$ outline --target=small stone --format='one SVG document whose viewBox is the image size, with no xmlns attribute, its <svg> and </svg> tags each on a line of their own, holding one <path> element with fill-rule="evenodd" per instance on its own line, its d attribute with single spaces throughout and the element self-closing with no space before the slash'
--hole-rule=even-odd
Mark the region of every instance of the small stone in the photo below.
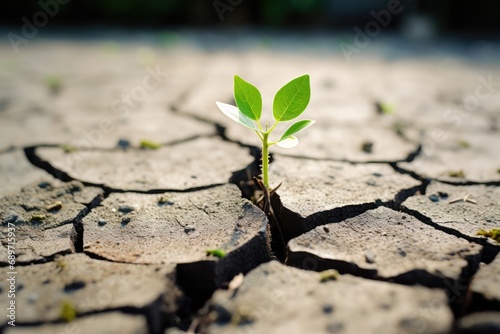
<svg viewBox="0 0 500 334">
<path fill-rule="evenodd" d="M 361 150 L 366 153 L 372 153 L 373 149 L 373 142 L 367 141 L 366 141 L 361 144 Z"/>
<path fill-rule="evenodd" d="M 130 146 L 130 142 L 128 140 L 124 139 L 119 139 L 118 143 L 117 144 L 118 147 L 124 149 L 129 148 Z"/>
<path fill-rule="evenodd" d="M 129 205 L 120 205 L 118 209 L 118 211 L 124 214 L 130 213 L 131 212 L 135 210 L 135 208 Z"/>
<path fill-rule="evenodd" d="M 328 304 L 327 304 L 323 306 L 323 311 L 325 314 L 329 314 L 333 312 L 333 308 L 332 305 Z"/>
<path fill-rule="evenodd" d="M 433 194 L 427 197 L 433 202 L 437 202 L 439 201 L 439 197 L 435 194 Z"/>
<path fill-rule="evenodd" d="M 44 182 L 40 182 L 38 185 L 39 188 L 44 189 L 51 186 L 49 182 L 48 182 L 42 181 Z"/>
<path fill-rule="evenodd" d="M 27 298 L 29 303 L 33 304 L 34 303 L 38 300 L 39 296 L 37 293 L 33 292 L 34 293 L 30 293 Z"/>
<path fill-rule="evenodd" d="M 438 194 L 439 197 L 443 199 L 447 199 L 448 198 L 448 194 L 445 192 L 443 192 L 439 191 Z"/>
<path fill-rule="evenodd" d="M 375 263 L 375 258 L 376 256 L 372 250 L 367 250 L 364 255 L 367 263 Z"/>
<path fill-rule="evenodd" d="M 330 230 L 327 226 L 323 226 L 323 230 L 327 233 L 331 232 L 330 231 Z"/>
<path fill-rule="evenodd" d="M 197 229 L 193 226 L 191 225 L 187 225 L 184 227 L 184 231 L 187 235 L 188 234 L 191 232 L 195 231 Z"/>
<path fill-rule="evenodd" d="M 101 226 L 102 226 L 106 225 L 107 221 L 103 219 L 99 219 L 98 221 L 98 225 Z"/>
<path fill-rule="evenodd" d="M 174 202 L 170 201 L 167 196 L 161 196 L 158 200 L 158 204 L 161 205 L 167 205 L 169 206 L 174 205 Z"/>
</svg>

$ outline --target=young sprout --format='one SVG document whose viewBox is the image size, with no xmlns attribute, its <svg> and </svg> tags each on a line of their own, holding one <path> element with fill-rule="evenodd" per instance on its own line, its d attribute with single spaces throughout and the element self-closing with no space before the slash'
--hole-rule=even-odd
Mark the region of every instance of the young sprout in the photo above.
<svg viewBox="0 0 500 334">
<path fill-rule="evenodd" d="M 206 252 L 207 256 L 210 255 L 220 258 L 222 258 L 226 256 L 226 252 L 224 250 L 220 249 L 213 249 L 211 250 L 207 250 Z"/>
<path fill-rule="evenodd" d="M 262 110 L 262 99 L 261 94 L 257 88 L 240 77 L 235 74 L 234 81 L 234 95 L 237 107 L 216 101 L 217 105 L 224 114 L 232 120 L 248 128 L 256 133 L 262 143 L 262 177 L 264 185 L 270 191 L 268 171 L 269 163 L 269 147 L 275 144 L 280 147 L 287 148 L 295 147 L 299 141 L 295 135 L 315 123 L 313 120 L 302 120 L 297 122 L 292 125 L 282 134 L 280 138 L 274 141 L 270 139 L 270 135 L 279 123 L 290 121 L 298 117 L 306 108 L 310 99 L 310 84 L 309 75 L 304 75 L 294 79 L 285 85 L 276 93 L 273 103 L 273 110 L 274 124 L 270 127 L 266 124 L 264 128 L 260 121 Z"/>
</svg>

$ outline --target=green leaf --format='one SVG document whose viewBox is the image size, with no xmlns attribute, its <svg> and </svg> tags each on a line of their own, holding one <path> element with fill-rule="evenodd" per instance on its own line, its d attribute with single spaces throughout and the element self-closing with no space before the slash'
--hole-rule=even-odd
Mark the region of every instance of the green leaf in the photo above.
<svg viewBox="0 0 500 334">
<path fill-rule="evenodd" d="M 258 128 L 256 123 L 241 112 L 237 107 L 227 104 L 220 102 L 216 102 L 217 105 L 222 112 L 229 118 L 237 123 L 238 123 L 248 128 L 254 130 L 262 132 Z"/>
<path fill-rule="evenodd" d="M 309 75 L 304 75 L 295 79 L 294 79 L 281 88 L 274 97 L 273 108 L 273 113 L 275 120 L 279 122 L 292 120 L 299 116 L 304 111 L 308 104 L 310 99 L 310 84 Z"/>
<path fill-rule="evenodd" d="M 299 141 L 297 137 L 293 136 L 288 136 L 288 137 L 280 139 L 276 144 L 278 146 L 284 148 L 292 148 L 298 145 Z"/>
<path fill-rule="evenodd" d="M 281 137 L 280 140 L 284 139 L 297 133 L 307 128 L 315 123 L 315 121 L 311 120 L 302 120 L 295 123 L 287 129 Z"/>
<path fill-rule="evenodd" d="M 244 115 L 253 120 L 257 121 L 260 119 L 262 110 L 262 99 L 261 94 L 257 88 L 240 77 L 236 75 L 234 77 L 234 95 L 236 103 L 239 109 Z"/>
</svg>

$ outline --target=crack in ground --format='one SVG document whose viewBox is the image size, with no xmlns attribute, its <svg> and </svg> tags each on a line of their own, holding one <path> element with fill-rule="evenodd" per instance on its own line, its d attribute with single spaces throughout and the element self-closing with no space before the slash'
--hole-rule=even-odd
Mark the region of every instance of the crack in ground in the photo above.
<svg viewBox="0 0 500 334">
<path fill-rule="evenodd" d="M 101 310 L 78 313 L 78 319 L 87 320 L 94 316 L 103 315 L 111 313 L 118 312 L 128 315 L 140 315 L 145 316 L 149 334 L 162 334 L 164 328 L 160 324 L 163 315 L 161 315 L 161 307 L 163 298 L 163 294 L 150 304 L 142 308 L 138 308 L 130 306 L 112 308 Z M 45 325 L 50 325 L 67 324 L 67 322 L 63 320 L 52 320 L 48 321 L 26 322 L 16 322 L 16 327 L 23 329 Z M 5 330 L 6 326 L 5 324 L 0 330 Z M 70 327 L 76 330 L 75 324 Z"/>
<path fill-rule="evenodd" d="M 66 255 L 75 254 L 70 250 L 66 250 L 68 251 L 64 251 L 58 252 L 48 256 L 44 256 L 43 258 L 37 260 L 29 261 L 17 261 L 16 259 L 16 266 L 21 267 L 25 267 L 38 264 L 42 264 L 52 262 L 54 262 L 57 257 Z M 4 264 L 0 264 L 0 268 L 4 268 L 10 266 L 8 265 L 10 264 L 6 263 Z"/>
<path fill-rule="evenodd" d="M 438 178 L 424 177 L 417 173 L 413 171 L 405 169 L 397 165 L 397 163 L 390 163 L 390 166 L 396 171 L 402 174 L 408 175 L 422 182 L 427 182 L 434 181 L 454 186 L 472 186 L 476 185 L 495 186 L 500 186 L 500 181 L 455 181 L 443 180 Z"/>
<path fill-rule="evenodd" d="M 400 211 L 401 205 L 404 202 L 409 198 L 417 194 L 421 194 L 425 195 L 427 188 L 430 183 L 430 180 L 424 180 L 421 184 L 411 188 L 401 190 L 395 195 L 394 199 L 383 203 L 383 206 L 387 207 L 396 211 Z"/>
<path fill-rule="evenodd" d="M 301 216 L 295 212 L 285 207 L 278 196 L 276 196 L 274 206 L 279 209 L 275 211 L 280 218 L 283 224 L 281 227 L 284 232 L 286 243 L 291 240 L 320 226 L 332 223 L 338 223 L 347 219 L 356 217 L 368 211 L 376 208 L 382 206 L 397 210 L 406 199 L 425 189 L 427 184 L 423 183 L 414 187 L 400 190 L 393 199 L 386 201 L 377 200 L 373 202 L 369 202 L 365 203 L 348 205 L 314 213 L 306 217 Z"/>
<path fill-rule="evenodd" d="M 397 165 L 399 164 L 396 163 L 389 163 L 390 167 L 391 167 L 397 172 L 403 175 L 408 175 L 413 178 L 421 182 L 425 183 L 429 183 L 432 179 L 423 177 L 413 171 L 407 170 Z"/>
<path fill-rule="evenodd" d="M 456 186 L 472 186 L 476 185 L 495 186 L 500 186 L 500 181 L 456 181 L 458 182 L 443 180 L 439 179 L 435 179 L 435 181 L 445 184 Z"/>
<path fill-rule="evenodd" d="M 417 219 L 423 223 L 432 227 L 437 230 L 441 231 L 447 234 L 462 238 L 472 243 L 478 244 L 483 246 L 482 257 L 482 261 L 486 263 L 490 263 L 500 251 L 500 246 L 496 246 L 489 243 L 487 239 L 483 238 L 476 237 L 472 237 L 462 233 L 459 231 L 452 228 L 443 226 L 432 221 L 431 217 L 428 217 L 416 210 L 410 209 L 402 205 L 400 208 L 401 211 L 410 215 Z"/>
<path fill-rule="evenodd" d="M 464 314 L 468 302 L 467 298 L 467 292 L 471 281 L 479 268 L 480 258 L 484 261 L 485 253 L 484 247 L 479 256 L 473 254 L 461 257 L 468 262 L 456 280 L 439 274 L 433 274 L 423 269 L 417 269 L 405 272 L 396 276 L 386 278 L 378 276 L 378 271 L 375 269 L 368 269 L 359 267 L 356 263 L 345 260 L 331 259 L 325 258 L 307 251 L 300 251 L 292 253 L 288 265 L 301 269 L 319 272 L 330 269 L 338 270 L 342 274 L 350 274 L 361 278 L 409 286 L 422 285 L 431 288 L 438 288 L 446 291 L 448 298 L 448 304 L 455 316 L 455 320 Z M 393 207 L 384 205 L 394 211 L 401 212 L 401 211 Z"/>
<path fill-rule="evenodd" d="M 44 229 L 46 231 L 54 229 L 71 224 L 73 228 L 69 236 L 69 240 L 72 246 L 72 250 L 61 251 L 47 256 L 44 256 L 40 259 L 29 261 L 16 261 L 16 265 L 23 266 L 27 266 L 35 264 L 40 264 L 52 262 L 59 256 L 83 252 L 83 233 L 84 233 L 82 221 L 94 208 L 100 205 L 100 204 L 109 194 L 103 193 L 105 194 L 99 194 L 86 204 L 74 201 L 85 206 L 74 218 L 62 222 Z M 0 267 L 4 267 L 9 264 L 0 264 Z"/>
<path fill-rule="evenodd" d="M 406 199 L 420 192 L 424 194 L 430 179 L 422 177 L 416 173 L 404 169 L 398 166 L 398 162 L 411 162 L 423 151 L 420 144 L 417 149 L 402 160 L 390 161 L 375 160 L 371 161 L 352 161 L 344 159 L 323 159 L 283 154 L 277 155 L 309 160 L 322 161 L 333 161 L 357 164 L 374 164 L 387 163 L 396 171 L 402 174 L 406 174 L 422 182 L 422 184 L 408 189 L 403 189 L 397 193 L 393 200 L 382 202 L 376 202 L 353 205 L 315 213 L 305 218 L 301 217 L 294 212 L 284 207 L 278 197 L 275 203 L 279 208 L 276 212 L 282 224 L 286 226 L 291 226 L 292 230 L 287 231 L 287 242 L 293 238 L 325 224 L 339 222 L 359 215 L 369 210 L 384 206 L 397 211 L 401 209 L 405 212 L 443 232 L 464 238 L 469 241 L 478 243 L 485 247 L 490 246 L 484 239 L 467 237 L 452 229 L 442 227 L 432 222 L 429 217 L 400 206 Z M 238 186 L 242 192 L 242 196 L 249 199 L 255 194 L 256 186 L 253 182 L 253 177 L 260 175 L 261 148 L 228 138 L 226 134 L 226 127 L 218 123 L 194 114 L 180 111 L 180 103 L 188 97 L 190 93 L 185 93 L 174 103 L 170 107 L 173 112 L 198 121 L 213 125 L 216 130 L 216 135 L 225 141 L 238 145 L 243 148 L 249 149 L 249 154 L 254 157 L 254 161 L 245 168 L 234 173 L 228 181 Z M 102 184 L 80 181 L 86 186 L 98 187 L 104 190 L 106 199 L 110 193 L 128 193 L 157 194 L 167 192 L 191 192 L 216 187 L 224 184 L 217 184 L 180 190 L 174 189 L 126 190 L 113 188 Z M 28 147 L 24 149 L 27 158 L 33 165 L 46 171 L 56 178 L 66 182 L 76 180 L 68 174 L 55 168 L 48 162 L 40 158 L 36 153 L 37 147 L 47 147 L 43 145 Z M 128 262 L 113 261 L 93 253 L 83 250 L 83 225 L 81 235 L 81 246 L 78 247 L 79 251 L 96 260 L 132 264 Z M 179 141 L 175 141 L 165 145 L 173 145 L 203 137 L 211 137 L 215 135 L 195 136 Z M 474 185 L 479 184 L 500 185 L 500 182 L 486 183 L 468 182 L 464 183 L 442 182 L 457 185 Z M 363 274 L 358 276 L 365 278 L 373 279 L 371 272 L 364 272 L 360 270 Z M 405 278 L 402 276 L 397 278 L 395 283 L 400 283 L 404 284 Z M 294 231 L 292 226 L 304 224 L 299 231 Z M 342 264 L 338 263 L 328 267 L 342 269 Z M 278 246 L 274 245 L 274 253 L 279 253 Z M 105 310 L 97 313 L 111 312 L 116 310 Z M 189 317 L 196 313 L 196 310 L 191 310 Z M 467 277 L 469 282 L 474 273 Z M 127 309 L 115 309 L 119 311 L 127 311 Z M 60 147 L 58 144 L 49 147 Z M 137 308 L 132 311 L 137 313 Z M 296 224 L 299 220 L 302 224 Z M 149 320 L 147 325 L 151 325 Z M 279 238 L 271 238 L 275 240 Z"/>
<path fill-rule="evenodd" d="M 301 155 L 288 154 L 284 153 L 276 153 L 277 157 L 278 156 L 288 157 L 297 159 L 317 161 L 325 161 L 338 162 L 349 163 L 354 165 L 361 164 L 394 164 L 402 162 L 410 162 L 414 161 L 416 157 L 420 155 L 422 151 L 422 146 L 423 145 L 419 144 L 415 151 L 409 153 L 405 158 L 397 160 L 368 160 L 364 161 L 344 159 L 325 158 L 309 157 Z"/>
<path fill-rule="evenodd" d="M 110 187 L 105 184 L 96 183 L 80 180 L 55 167 L 49 162 L 43 159 L 36 154 L 37 148 L 47 146 L 31 146 L 23 149 L 27 158 L 31 164 L 45 171 L 54 177 L 64 182 L 77 181 L 81 182 L 84 186 L 97 187 L 104 190 L 105 194 L 116 193 L 126 193 L 149 194 L 162 194 L 167 192 L 176 193 L 180 193 L 197 192 L 195 191 L 210 189 L 224 185 L 224 183 L 218 183 L 201 186 L 182 189 L 176 189 L 164 188 L 143 190 L 133 189 L 123 189 Z M 54 147 L 53 145 L 48 147 Z"/>
</svg>

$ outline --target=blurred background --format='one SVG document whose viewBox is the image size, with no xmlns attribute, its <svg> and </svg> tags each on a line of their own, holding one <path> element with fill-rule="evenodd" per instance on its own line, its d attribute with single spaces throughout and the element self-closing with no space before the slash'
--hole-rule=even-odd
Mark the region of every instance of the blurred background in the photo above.
<svg viewBox="0 0 500 334">
<path fill-rule="evenodd" d="M 59 13 L 51 19 L 51 25 L 82 27 L 90 25 L 118 26 L 140 28 L 180 27 L 192 26 L 203 27 L 220 25 L 221 19 L 217 12 L 216 7 L 225 12 L 223 25 L 228 28 L 241 27 L 297 28 L 301 27 L 334 29 L 347 28 L 366 22 L 372 19 L 369 11 L 385 9 L 389 1 L 384 0 L 361 0 L 352 2 L 337 0 L 183 0 L 98 0 L 78 1 L 60 0 L 61 7 Z M 425 18 L 427 24 L 432 25 L 439 33 L 452 33 L 474 35 L 487 33 L 491 37 L 500 30 L 500 2 L 491 0 L 480 0 L 472 2 L 463 0 L 442 0 L 438 1 L 424 0 L 401 0 L 401 5 L 405 7 L 404 11 L 390 22 L 390 28 L 401 29 L 411 25 L 415 17 Z M 22 16 L 30 17 L 41 9 L 40 3 L 50 4 L 56 1 L 38 0 L 19 0 L 4 3 L 0 16 L 1 22 L 5 25 L 18 25 Z"/>
<path fill-rule="evenodd" d="M 325 0 L 61 0 L 20 0 L 5 2 L 0 15 L 0 140 L 0 148 L 48 143 L 93 147 L 137 146 L 143 137 L 163 144 L 192 136 L 187 129 L 194 129 L 195 125 L 182 125 L 187 116 L 206 123 L 228 126 L 228 133 L 236 140 L 246 142 L 217 109 L 213 101 L 233 102 L 233 75 L 239 74 L 260 88 L 263 94 L 265 109 L 270 109 L 274 93 L 290 79 L 306 73 L 311 74 L 312 100 L 309 108 L 323 124 L 326 134 L 332 127 L 373 126 L 373 118 L 381 114 L 380 101 L 392 106 L 389 127 L 400 129 L 402 125 L 429 132 L 431 128 L 469 130 L 476 122 L 480 130 L 498 127 L 500 60 L 500 1 L 478 0 L 473 3 L 462 0 L 361 0 L 355 1 Z M 327 156 L 333 159 L 397 160 L 401 155 L 361 157 L 347 152 L 357 151 L 361 144 L 352 139 L 353 146 L 341 154 Z M 466 106 L 467 98 L 484 81 L 495 94 L 485 100 Z M 320 149 L 327 134 L 310 139 L 309 150 L 315 142 Z M 337 145 L 346 145 L 345 135 L 328 139 Z M 101 123 L 108 117 L 112 118 L 113 130 L 105 129 Z M 478 117 L 466 120 L 464 108 Z M 373 134 L 367 141 L 389 136 Z M 423 138 L 414 138 L 414 142 L 423 143 Z M 393 147 L 393 141 L 386 139 L 387 145 Z"/>
</svg>

